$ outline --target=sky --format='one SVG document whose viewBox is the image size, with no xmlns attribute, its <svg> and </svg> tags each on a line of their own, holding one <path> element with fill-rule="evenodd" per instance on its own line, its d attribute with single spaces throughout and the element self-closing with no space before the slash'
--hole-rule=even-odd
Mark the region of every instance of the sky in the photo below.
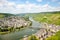
<svg viewBox="0 0 60 40">
<path fill-rule="evenodd" d="M 22 13 L 32 13 L 45 12 L 58 11 L 60 11 L 60 0 L 0 0 L 0 12 L 3 13 L 14 13 L 12 14 L 17 13 L 15 14 Z"/>
</svg>

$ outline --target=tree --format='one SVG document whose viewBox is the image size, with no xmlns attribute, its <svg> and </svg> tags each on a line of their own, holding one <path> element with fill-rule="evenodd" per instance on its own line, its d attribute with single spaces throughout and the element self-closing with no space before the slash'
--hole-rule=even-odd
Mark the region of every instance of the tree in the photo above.
<svg viewBox="0 0 60 40">
<path fill-rule="evenodd" d="M 39 40 L 39 38 L 37 36 L 33 35 L 29 37 L 28 40 Z"/>
</svg>

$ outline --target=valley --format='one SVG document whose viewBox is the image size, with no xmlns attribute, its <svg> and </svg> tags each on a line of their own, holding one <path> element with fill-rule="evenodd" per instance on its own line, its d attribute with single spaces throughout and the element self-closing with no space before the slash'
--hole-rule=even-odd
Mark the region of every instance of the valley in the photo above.
<svg viewBox="0 0 60 40">
<path fill-rule="evenodd" d="M 37 13 L 33 13 L 19 14 L 13 15 L 13 14 L 9 16 L 3 15 L 1 13 L 0 20 L 0 39 L 3 40 L 56 40 L 54 39 L 59 40 L 60 38 L 59 39 L 60 35 L 59 37 L 60 31 L 60 12 L 59 11 L 57 12 L 47 12 Z M 54 36 L 55 36 L 55 37 L 54 38 Z M 7 37 L 7 38 L 6 39 L 6 37 Z"/>
</svg>

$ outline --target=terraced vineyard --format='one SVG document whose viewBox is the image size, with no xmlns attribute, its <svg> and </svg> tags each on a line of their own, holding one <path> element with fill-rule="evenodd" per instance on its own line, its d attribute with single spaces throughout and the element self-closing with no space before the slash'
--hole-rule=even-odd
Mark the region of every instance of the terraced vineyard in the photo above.
<svg viewBox="0 0 60 40">
<path fill-rule="evenodd" d="M 34 19 L 35 20 L 41 23 L 41 22 L 45 22 L 49 24 L 51 24 L 60 25 L 60 12 L 47 12 L 43 13 L 34 13 L 36 14 L 33 13 L 25 15 L 28 16 L 28 15 L 33 17 Z"/>
<path fill-rule="evenodd" d="M 60 40 L 59 36 L 60 37 L 60 12 L 45 12 L 45 13 L 26 13 L 26 14 L 18 14 L 13 16 L 21 16 L 21 17 L 26 17 L 26 18 L 24 18 L 25 19 L 25 21 L 24 20 L 22 20 L 21 21 L 19 20 L 20 18 L 18 18 L 18 22 L 16 22 L 16 23 L 21 24 L 19 22 L 23 22 L 24 21 L 26 23 L 29 20 L 32 22 L 32 26 L 29 27 L 28 25 L 28 28 L 25 28 L 22 30 L 21 31 L 15 33 L 14 32 L 10 34 L 4 35 L 2 36 L 0 35 L 0 37 L 2 40 L 7 40 L 8 39 L 8 40 L 18 40 L 18 39 L 20 40 L 21 38 L 22 40 L 40 40 L 42 38 L 42 40 Z M 11 16 L 11 15 L 8 14 L 6 15 L 6 14 L 0 14 L 0 19 L 6 18 L 5 17 L 8 17 Z M 11 19 L 15 19 L 15 17 Z M 26 35 L 26 39 L 24 39 Z M 9 37 L 6 39 L 7 36 Z M 8 20 L 8 23 L 10 20 Z M 9 33 L 9 32 L 6 32 L 6 33 Z M 14 21 L 13 24 L 15 23 Z M 22 23 L 23 25 L 24 23 Z M 14 36 L 12 37 L 12 35 Z M 3 24 L 5 21 L 4 21 Z M 7 24 L 7 21 L 6 21 Z M 37 29 L 37 28 L 39 28 Z M 0 31 L 2 31 L 0 30 Z M 0 32 L 2 34 L 2 33 Z M 25 32 L 23 33 L 23 32 Z M 33 35 L 33 34 L 35 34 Z M 17 35 L 17 37 L 16 36 Z M 17 18 L 16 18 L 17 19 Z M 22 19 L 22 18 L 21 18 Z M 12 20 L 13 21 L 13 20 Z M 17 20 L 16 21 L 17 21 Z M 15 26 L 14 26 L 15 27 Z M 5 33 L 5 32 L 4 32 Z M 32 35 L 32 36 L 31 36 Z M 3 38 L 4 37 L 4 38 Z M 10 38 L 10 39 L 9 39 Z"/>
<path fill-rule="evenodd" d="M 33 17 L 33 19 L 41 23 L 46 23 L 54 25 L 58 26 L 56 25 L 59 25 L 60 27 L 60 12 L 45 12 L 47 13 L 42 13 L 32 14 L 28 14 L 28 15 Z M 47 38 L 46 40 L 60 40 L 59 36 L 60 38 L 60 31 L 58 31 L 55 35 Z M 27 15 L 26 14 L 26 16 L 27 16 Z"/>
</svg>

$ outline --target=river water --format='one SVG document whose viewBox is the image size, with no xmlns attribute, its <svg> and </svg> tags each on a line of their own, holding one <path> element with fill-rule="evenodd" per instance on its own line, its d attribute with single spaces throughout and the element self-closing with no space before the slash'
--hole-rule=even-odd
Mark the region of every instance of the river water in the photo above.
<svg viewBox="0 0 60 40">
<path fill-rule="evenodd" d="M 24 29 L 19 31 L 20 32 L 15 32 L 4 35 L 0 35 L 0 40 L 18 40 L 24 37 L 24 36 L 28 36 L 33 34 L 37 32 L 39 30 L 37 29 L 41 27 L 41 24 L 38 22 L 34 21 L 32 17 L 29 17 L 29 18 L 32 22 L 32 26 L 31 27 L 33 28 L 28 27 Z"/>
</svg>

